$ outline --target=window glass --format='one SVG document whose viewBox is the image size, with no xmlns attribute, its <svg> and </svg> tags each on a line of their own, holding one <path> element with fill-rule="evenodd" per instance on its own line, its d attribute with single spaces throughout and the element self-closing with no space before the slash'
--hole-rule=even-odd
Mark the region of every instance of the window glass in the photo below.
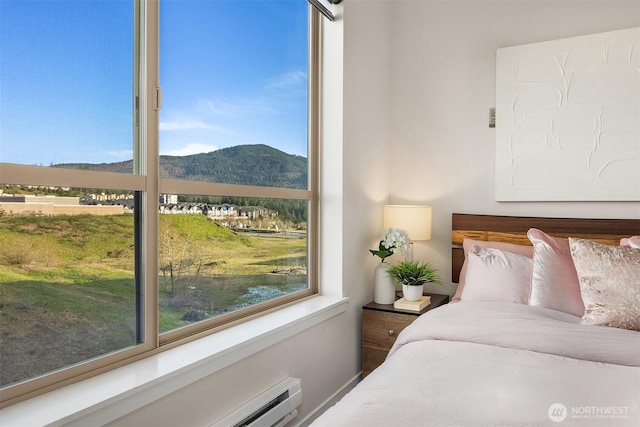
<svg viewBox="0 0 640 427">
<path fill-rule="evenodd" d="M 2 185 L 0 197 L 0 341 L 0 376 L 2 385 L 26 379 L 136 344 L 136 289 L 134 267 L 134 194 L 107 190 L 14 186 Z"/>
<path fill-rule="evenodd" d="M 175 342 L 185 342 L 216 327 L 317 292 L 316 189 L 312 187 L 310 157 L 315 139 L 308 125 L 310 99 L 308 74 L 309 6 L 304 0 L 82 0 L 0 0 L 0 343 L 0 385 L 3 405 L 66 383 Z M 137 94 L 156 84 L 159 73 L 164 101 L 159 113 L 149 93 Z M 152 22 L 160 14 L 159 34 Z"/>
<path fill-rule="evenodd" d="M 308 141 L 307 124 L 308 98 L 308 4 L 301 0 L 245 0 L 187 1 L 163 0 L 160 5 L 160 79 L 163 90 L 163 108 L 160 114 L 160 151 L 161 177 L 179 179 L 303 189 L 308 189 L 307 174 Z"/>
<path fill-rule="evenodd" d="M 161 195 L 159 242 L 159 270 L 160 331 L 164 332 L 196 322 L 229 313 L 307 289 L 307 202 L 298 200 L 188 196 Z"/>
<path fill-rule="evenodd" d="M 1 78 L 0 103 L 0 162 L 17 164 L 105 170 L 132 174 L 133 134 L 133 78 L 134 8 L 133 1 L 99 0 L 67 1 L 1 0 L 0 5 L 0 74 Z"/>
</svg>

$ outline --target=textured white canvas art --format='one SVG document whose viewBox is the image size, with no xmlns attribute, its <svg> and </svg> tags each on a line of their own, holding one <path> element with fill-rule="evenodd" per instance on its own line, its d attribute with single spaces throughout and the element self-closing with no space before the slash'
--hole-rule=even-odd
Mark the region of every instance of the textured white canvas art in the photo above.
<svg viewBox="0 0 640 427">
<path fill-rule="evenodd" d="M 497 49 L 496 89 L 496 161 L 495 192 L 497 201 L 640 201 L 640 27 L 629 29 L 507 48 Z"/>
</svg>

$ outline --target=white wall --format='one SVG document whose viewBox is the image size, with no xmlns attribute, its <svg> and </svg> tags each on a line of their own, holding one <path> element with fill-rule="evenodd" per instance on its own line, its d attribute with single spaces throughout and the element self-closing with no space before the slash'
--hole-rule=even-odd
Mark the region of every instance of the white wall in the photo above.
<svg viewBox="0 0 640 427">
<path fill-rule="evenodd" d="M 392 95 L 390 86 L 392 65 L 391 56 L 392 37 L 390 32 L 392 2 L 359 0 L 348 0 L 344 2 L 345 16 L 344 81 L 344 144 L 343 149 L 344 161 L 343 174 L 344 204 L 343 225 L 345 234 L 343 244 L 345 266 L 343 276 L 347 296 L 354 296 L 360 305 L 373 300 L 373 272 L 380 260 L 369 253 L 368 249 L 377 245 L 383 227 L 382 206 L 388 201 L 390 176 L 394 172 L 390 159 L 389 142 L 391 137 Z"/>
<path fill-rule="evenodd" d="M 421 1 L 395 0 L 393 10 L 393 51 L 392 90 L 393 131 L 391 143 L 394 159 L 402 164 L 397 173 L 392 173 L 390 181 L 390 200 L 394 203 L 424 203 L 433 206 L 433 238 L 427 242 L 416 242 L 414 258 L 432 261 L 446 278 L 450 278 L 450 229 L 452 212 L 567 217 L 605 217 L 640 218 L 640 203 L 598 203 L 562 202 L 546 203 L 494 202 L 495 129 L 488 127 L 489 108 L 495 107 L 495 55 L 498 48 L 640 26 L 640 1 L 583 1 L 579 0 L 531 1 L 522 0 L 500 1 Z M 446 291 L 451 292 L 456 288 L 449 286 Z M 442 287 L 430 290 L 443 292 Z"/>
<path fill-rule="evenodd" d="M 323 247 L 322 286 L 326 293 L 343 293 L 351 298 L 347 312 L 240 362 L 118 420 L 114 425 L 128 426 L 199 425 L 228 412 L 288 374 L 303 379 L 303 405 L 296 421 L 301 421 L 357 375 L 360 368 L 360 307 L 373 298 L 372 278 L 376 260 L 367 252 L 377 241 L 382 225 L 382 205 L 386 203 L 429 203 L 434 207 L 433 240 L 416 243 L 415 259 L 430 259 L 447 278 L 450 274 L 450 216 L 454 212 L 563 216 L 640 217 L 639 205 L 627 203 L 497 203 L 493 201 L 494 131 L 487 126 L 489 108 L 495 104 L 495 48 L 624 28 L 640 25 L 640 7 L 637 1 L 408 1 L 345 0 L 337 9 L 339 20 L 326 26 L 325 48 L 327 55 L 324 143 L 323 152 Z"/>
</svg>

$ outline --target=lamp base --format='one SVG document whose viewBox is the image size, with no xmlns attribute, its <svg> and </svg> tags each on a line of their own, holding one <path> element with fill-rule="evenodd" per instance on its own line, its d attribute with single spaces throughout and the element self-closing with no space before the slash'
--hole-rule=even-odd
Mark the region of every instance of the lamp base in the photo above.
<svg viewBox="0 0 640 427">
<path fill-rule="evenodd" d="M 410 241 L 408 246 L 409 246 L 407 251 L 404 255 L 404 261 L 409 262 L 413 262 L 413 243 L 414 242 Z"/>
</svg>

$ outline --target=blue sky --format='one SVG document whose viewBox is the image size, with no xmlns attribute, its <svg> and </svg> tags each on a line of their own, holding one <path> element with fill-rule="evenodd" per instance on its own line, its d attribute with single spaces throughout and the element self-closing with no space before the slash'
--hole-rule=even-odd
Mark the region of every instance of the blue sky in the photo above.
<svg viewBox="0 0 640 427">
<path fill-rule="evenodd" d="M 187 155 L 242 144 L 266 144 L 292 154 L 306 155 L 307 21 L 307 2 L 303 0 L 161 0 L 160 79 L 163 90 L 163 109 L 160 114 L 160 154 Z M 130 159 L 132 155 L 131 97 L 133 58 L 133 5 L 128 0 L 18 0 L 0 0 L 0 162 L 46 165 L 68 162 L 112 162 Z"/>
</svg>

